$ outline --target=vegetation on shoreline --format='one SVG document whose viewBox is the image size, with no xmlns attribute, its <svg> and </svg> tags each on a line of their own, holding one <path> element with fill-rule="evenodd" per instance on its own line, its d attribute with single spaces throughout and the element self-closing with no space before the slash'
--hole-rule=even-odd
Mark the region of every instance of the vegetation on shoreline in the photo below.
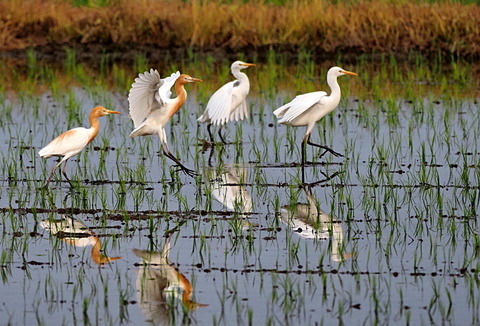
<svg viewBox="0 0 480 326">
<path fill-rule="evenodd" d="M 37 46 L 49 46 L 101 44 L 113 47 L 151 46 L 158 48 L 193 48 L 206 50 L 220 48 L 232 51 L 254 48 L 279 48 L 288 49 L 309 48 L 319 52 L 333 53 L 343 51 L 353 51 L 357 53 L 369 53 L 388 52 L 405 53 L 416 51 L 427 54 L 445 54 L 466 57 L 480 57 L 480 7 L 476 4 L 441 2 L 434 3 L 405 1 L 395 4 L 382 0 L 335 3 L 323 0 L 294 1 L 279 5 L 259 1 L 226 3 L 222 1 L 179 1 L 127 0 L 101 1 L 101 5 L 79 6 L 72 2 L 49 0 L 0 0 L 0 50 L 4 51 L 24 49 Z"/>
</svg>

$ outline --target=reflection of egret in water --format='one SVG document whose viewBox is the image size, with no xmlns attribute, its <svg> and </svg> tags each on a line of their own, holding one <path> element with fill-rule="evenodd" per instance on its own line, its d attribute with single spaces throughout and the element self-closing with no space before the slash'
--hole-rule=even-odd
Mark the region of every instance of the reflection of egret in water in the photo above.
<svg viewBox="0 0 480 326">
<path fill-rule="evenodd" d="M 170 237 L 168 237 L 162 250 L 158 252 L 135 249 L 132 250 L 134 254 L 142 259 L 142 263 L 138 271 L 136 284 L 137 290 L 137 299 L 146 320 L 155 324 L 171 324 L 172 320 L 175 316 L 172 309 L 174 307 L 181 302 L 184 310 L 193 311 L 199 307 L 203 307 L 208 305 L 195 303 L 192 299 L 193 291 L 192 286 L 189 281 L 171 262 L 168 258 L 170 250 Z"/>
<path fill-rule="evenodd" d="M 317 207 L 315 199 L 312 194 L 311 189 L 305 189 L 308 204 L 297 203 L 292 205 L 282 206 L 280 213 L 281 220 L 295 233 L 301 237 L 307 239 L 318 239 L 326 237 L 331 238 L 331 252 L 330 256 L 333 261 L 342 261 L 347 258 L 351 257 L 351 253 L 345 253 L 343 245 L 343 229 L 340 222 L 334 221 L 328 214 Z"/>
<path fill-rule="evenodd" d="M 103 254 L 102 255 L 101 242 L 98 236 L 92 231 L 82 222 L 73 218 L 64 218 L 59 220 L 52 220 L 48 219 L 44 220 L 40 223 L 41 227 L 48 231 L 51 234 L 56 236 L 66 243 L 79 247 L 83 247 L 92 246 L 91 257 L 94 263 L 99 264 L 103 264 L 120 259 L 122 257 L 109 257 Z"/>
<path fill-rule="evenodd" d="M 232 165 L 226 166 L 219 173 L 218 168 L 209 168 L 205 170 L 205 175 L 211 184 L 212 196 L 228 209 L 243 213 L 250 213 L 252 210 L 252 199 L 245 186 L 244 187 L 247 177 L 247 170 L 245 166 L 241 165 Z"/>
</svg>

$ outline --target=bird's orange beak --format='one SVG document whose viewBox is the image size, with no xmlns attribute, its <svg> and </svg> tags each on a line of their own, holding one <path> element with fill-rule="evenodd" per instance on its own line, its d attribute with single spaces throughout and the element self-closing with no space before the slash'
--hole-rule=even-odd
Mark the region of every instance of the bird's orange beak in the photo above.
<svg viewBox="0 0 480 326">
<path fill-rule="evenodd" d="M 189 77 L 188 80 L 190 82 L 203 82 L 203 80 L 197 78 L 191 77 Z"/>
<path fill-rule="evenodd" d="M 121 112 L 111 110 L 107 110 L 105 111 L 109 114 L 121 114 Z"/>
<path fill-rule="evenodd" d="M 243 63 L 240 65 L 249 67 L 253 66 L 256 66 L 256 64 L 250 63 Z"/>
<path fill-rule="evenodd" d="M 344 74 L 352 75 L 353 76 L 357 76 L 357 74 L 356 73 L 344 70 L 341 72 Z"/>
</svg>

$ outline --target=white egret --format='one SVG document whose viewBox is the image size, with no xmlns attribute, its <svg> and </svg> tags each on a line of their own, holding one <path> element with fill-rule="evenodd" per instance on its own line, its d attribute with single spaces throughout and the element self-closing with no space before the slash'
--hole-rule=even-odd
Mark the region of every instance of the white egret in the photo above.
<svg viewBox="0 0 480 326">
<path fill-rule="evenodd" d="M 45 185 L 46 188 L 50 182 L 56 169 L 64 162 L 62 173 L 69 183 L 70 181 L 66 173 L 66 167 L 68 159 L 81 151 L 96 137 L 99 131 L 100 125 L 98 118 L 110 114 L 120 114 L 120 112 L 109 110 L 102 106 L 96 106 L 90 113 L 89 120 L 91 127 L 87 129 L 87 128 L 80 127 L 69 130 L 56 137 L 48 145 L 41 149 L 38 153 L 42 158 L 48 158 L 54 156 L 63 157 L 57 165 L 53 169 Z"/>
<path fill-rule="evenodd" d="M 246 102 L 246 98 L 249 92 L 250 86 L 248 76 L 240 70 L 256 65 L 251 63 L 247 63 L 240 61 L 235 61 L 231 66 L 231 73 L 236 79 L 236 80 L 229 82 L 216 91 L 211 97 L 207 104 L 205 112 L 196 120 L 200 122 L 208 122 L 207 128 L 212 145 L 214 143 L 211 131 L 211 125 L 220 126 L 218 133 L 223 143 L 226 144 L 221 132 L 223 125 L 230 121 L 236 121 L 248 118 L 248 106 Z"/>
<path fill-rule="evenodd" d="M 316 122 L 326 115 L 334 110 L 339 104 L 341 96 L 341 90 L 336 78 L 345 75 L 349 75 L 356 76 L 357 74 L 353 72 L 347 71 L 339 67 L 331 67 L 327 74 L 327 83 L 332 91 L 330 95 L 323 91 L 313 92 L 296 96 L 292 101 L 282 106 L 273 112 L 278 119 L 278 123 L 296 127 L 301 126 L 307 126 L 306 133 L 302 141 L 302 166 L 305 162 L 305 148 L 307 144 L 324 149 L 326 151 L 320 156 L 323 156 L 327 151 L 338 157 L 343 155 L 336 152 L 327 146 L 316 144 L 310 141 L 310 137 Z"/>
<path fill-rule="evenodd" d="M 169 148 L 166 133 L 164 127 L 185 102 L 187 97 L 187 93 L 184 87 L 185 84 L 195 82 L 201 82 L 202 80 L 177 72 L 162 80 L 157 70 L 152 70 L 139 74 L 132 86 L 128 96 L 130 116 L 133 120 L 135 128 L 128 137 L 144 136 L 149 135 L 158 134 L 162 148 L 163 154 L 175 162 L 180 169 L 190 176 L 194 176 L 195 172 L 185 167 L 171 152 Z M 174 84 L 177 98 L 171 98 L 171 93 L 170 89 Z"/>
</svg>

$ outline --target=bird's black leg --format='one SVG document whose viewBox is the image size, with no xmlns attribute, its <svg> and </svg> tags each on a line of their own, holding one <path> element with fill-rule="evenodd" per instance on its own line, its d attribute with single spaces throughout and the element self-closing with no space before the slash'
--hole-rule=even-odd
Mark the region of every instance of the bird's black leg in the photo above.
<svg viewBox="0 0 480 326">
<path fill-rule="evenodd" d="M 179 168 L 181 170 L 186 174 L 192 177 L 194 177 L 198 174 L 196 172 L 192 170 L 185 167 L 169 150 L 164 148 L 163 151 L 164 155 L 174 161 Z"/>
<path fill-rule="evenodd" d="M 44 185 L 44 186 L 42 187 L 47 188 L 53 177 L 56 170 L 60 165 L 62 162 L 61 160 L 59 163 L 55 165 L 48 179 Z"/>
<path fill-rule="evenodd" d="M 220 125 L 220 127 L 218 131 L 218 134 L 223 143 L 224 144 L 226 145 L 227 143 L 223 137 L 221 133 L 221 131 L 223 127 L 223 125 Z"/>
<path fill-rule="evenodd" d="M 66 173 L 66 167 L 68 160 L 69 159 L 65 160 L 62 170 L 62 173 L 63 175 L 69 183 L 71 185 L 72 185 L 71 182 Z"/>
<path fill-rule="evenodd" d="M 207 130 L 209 135 L 211 144 L 212 144 L 213 146 L 214 142 L 213 136 L 211 132 L 211 128 L 212 124 L 209 123 L 207 126 Z"/>
<path fill-rule="evenodd" d="M 306 148 L 306 144 L 307 136 L 305 136 L 302 141 L 301 146 L 301 159 L 302 179 L 302 183 L 305 183 L 305 168 L 304 163 L 305 165 Z"/>
<path fill-rule="evenodd" d="M 327 151 L 333 154 L 334 156 L 339 157 L 343 157 L 343 155 L 326 146 L 317 144 L 310 141 L 310 135 L 306 135 L 305 137 L 309 145 L 321 148 L 325 150 L 325 152 L 320 155 L 319 158 L 323 157 L 326 153 Z"/>
</svg>

